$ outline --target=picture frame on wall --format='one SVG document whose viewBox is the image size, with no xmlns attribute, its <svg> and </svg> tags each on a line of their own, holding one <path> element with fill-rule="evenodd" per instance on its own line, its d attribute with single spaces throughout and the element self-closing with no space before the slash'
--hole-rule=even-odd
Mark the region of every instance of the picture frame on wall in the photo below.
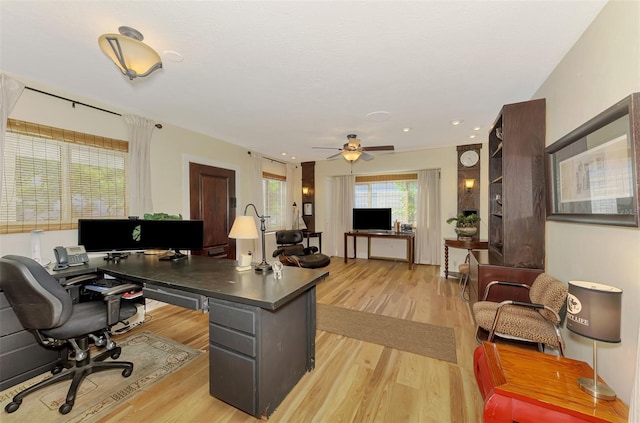
<svg viewBox="0 0 640 423">
<path fill-rule="evenodd" d="M 638 175 L 640 164 L 640 93 L 634 93 L 574 130 L 546 148 L 548 190 L 547 203 L 547 220 L 635 227 L 639 227 L 639 213 L 640 181 Z"/>
<path fill-rule="evenodd" d="M 313 214 L 313 203 L 309 202 L 305 202 L 304 204 L 303 202 L 303 216 L 312 216 Z"/>
</svg>

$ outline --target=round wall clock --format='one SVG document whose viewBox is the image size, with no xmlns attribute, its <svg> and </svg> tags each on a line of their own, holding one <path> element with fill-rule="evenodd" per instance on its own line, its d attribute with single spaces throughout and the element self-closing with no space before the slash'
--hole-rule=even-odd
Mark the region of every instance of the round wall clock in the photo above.
<svg viewBox="0 0 640 423">
<path fill-rule="evenodd" d="M 473 150 L 467 150 L 462 153 L 460 157 L 460 162 L 463 166 L 467 167 L 471 167 L 477 164 L 479 159 L 479 155 L 477 151 Z"/>
</svg>

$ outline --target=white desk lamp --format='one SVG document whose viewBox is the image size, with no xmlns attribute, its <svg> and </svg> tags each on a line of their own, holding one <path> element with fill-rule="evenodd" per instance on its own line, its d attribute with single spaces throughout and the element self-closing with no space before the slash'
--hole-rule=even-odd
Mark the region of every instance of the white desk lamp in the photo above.
<svg viewBox="0 0 640 423">
<path fill-rule="evenodd" d="M 242 239 L 253 239 L 258 238 L 258 232 L 254 220 L 252 216 L 247 216 L 247 211 L 250 206 L 254 209 L 256 216 L 260 219 L 261 225 L 262 251 L 262 262 L 255 267 L 255 271 L 259 273 L 265 273 L 272 270 L 272 266 L 266 261 L 265 250 L 265 234 L 266 230 L 265 219 L 269 217 L 264 215 L 260 216 L 257 211 L 256 206 L 250 203 L 245 208 L 243 215 L 236 217 L 229 234 L 229 238 Z M 248 270 L 241 262 L 241 266 L 238 266 L 237 270 Z"/>
</svg>

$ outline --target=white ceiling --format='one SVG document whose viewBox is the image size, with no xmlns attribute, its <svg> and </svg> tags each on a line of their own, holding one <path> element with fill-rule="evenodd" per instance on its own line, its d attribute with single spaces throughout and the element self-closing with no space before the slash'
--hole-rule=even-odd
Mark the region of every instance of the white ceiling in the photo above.
<svg viewBox="0 0 640 423">
<path fill-rule="evenodd" d="M 606 0 L 538 1 L 97 1 L 0 1 L 0 70 L 28 80 L 34 88 L 53 87 L 55 94 L 144 116 L 160 123 L 169 123 L 252 149 L 273 157 L 297 162 L 323 159 L 336 152 L 311 147 L 341 147 L 349 133 L 358 134 L 363 146 L 394 144 L 397 152 L 481 142 L 503 104 L 529 100 L 603 7 Z M 97 37 L 104 33 L 114 33 L 122 24 L 138 29 L 163 59 L 163 69 L 130 82 L 98 48 Z M 178 51 L 185 59 L 181 62 L 169 61 L 166 51 Z M 366 117 L 371 112 L 388 111 L 387 120 Z M 449 123 L 454 119 L 464 120 L 458 127 Z M 476 139 L 468 138 L 479 125 Z"/>
</svg>

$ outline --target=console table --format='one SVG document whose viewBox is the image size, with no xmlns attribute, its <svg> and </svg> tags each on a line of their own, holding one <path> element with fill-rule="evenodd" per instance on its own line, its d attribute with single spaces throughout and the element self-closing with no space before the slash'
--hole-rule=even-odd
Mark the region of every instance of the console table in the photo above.
<svg viewBox="0 0 640 423">
<path fill-rule="evenodd" d="M 488 240 L 462 240 L 455 238 L 444 238 L 445 251 L 444 249 L 445 257 L 445 265 L 444 269 L 445 275 L 445 279 L 447 279 L 449 275 L 448 265 L 449 261 L 449 248 L 467 249 L 468 251 L 478 249 L 488 249 Z"/>
<path fill-rule="evenodd" d="M 485 402 L 483 417 L 485 422 L 512 422 L 526 423 L 549 422 L 577 423 L 596 422 L 628 422 L 629 408 L 618 398 L 613 401 L 598 400 L 581 390 L 577 382 L 578 377 L 593 378 L 593 369 L 585 362 L 505 345 L 485 342 L 474 350 L 474 372 L 481 395 Z"/>
<path fill-rule="evenodd" d="M 406 260 L 408 263 L 409 270 L 413 269 L 413 265 L 415 260 L 415 234 L 412 232 L 408 233 L 400 232 L 344 232 L 344 261 L 346 264 L 348 259 L 347 250 L 348 237 L 353 237 L 354 257 L 355 259 L 357 256 L 357 237 L 364 237 L 368 238 L 368 245 L 367 258 L 370 258 L 371 239 L 374 238 L 397 239 L 402 239 L 406 240 Z"/>
</svg>

